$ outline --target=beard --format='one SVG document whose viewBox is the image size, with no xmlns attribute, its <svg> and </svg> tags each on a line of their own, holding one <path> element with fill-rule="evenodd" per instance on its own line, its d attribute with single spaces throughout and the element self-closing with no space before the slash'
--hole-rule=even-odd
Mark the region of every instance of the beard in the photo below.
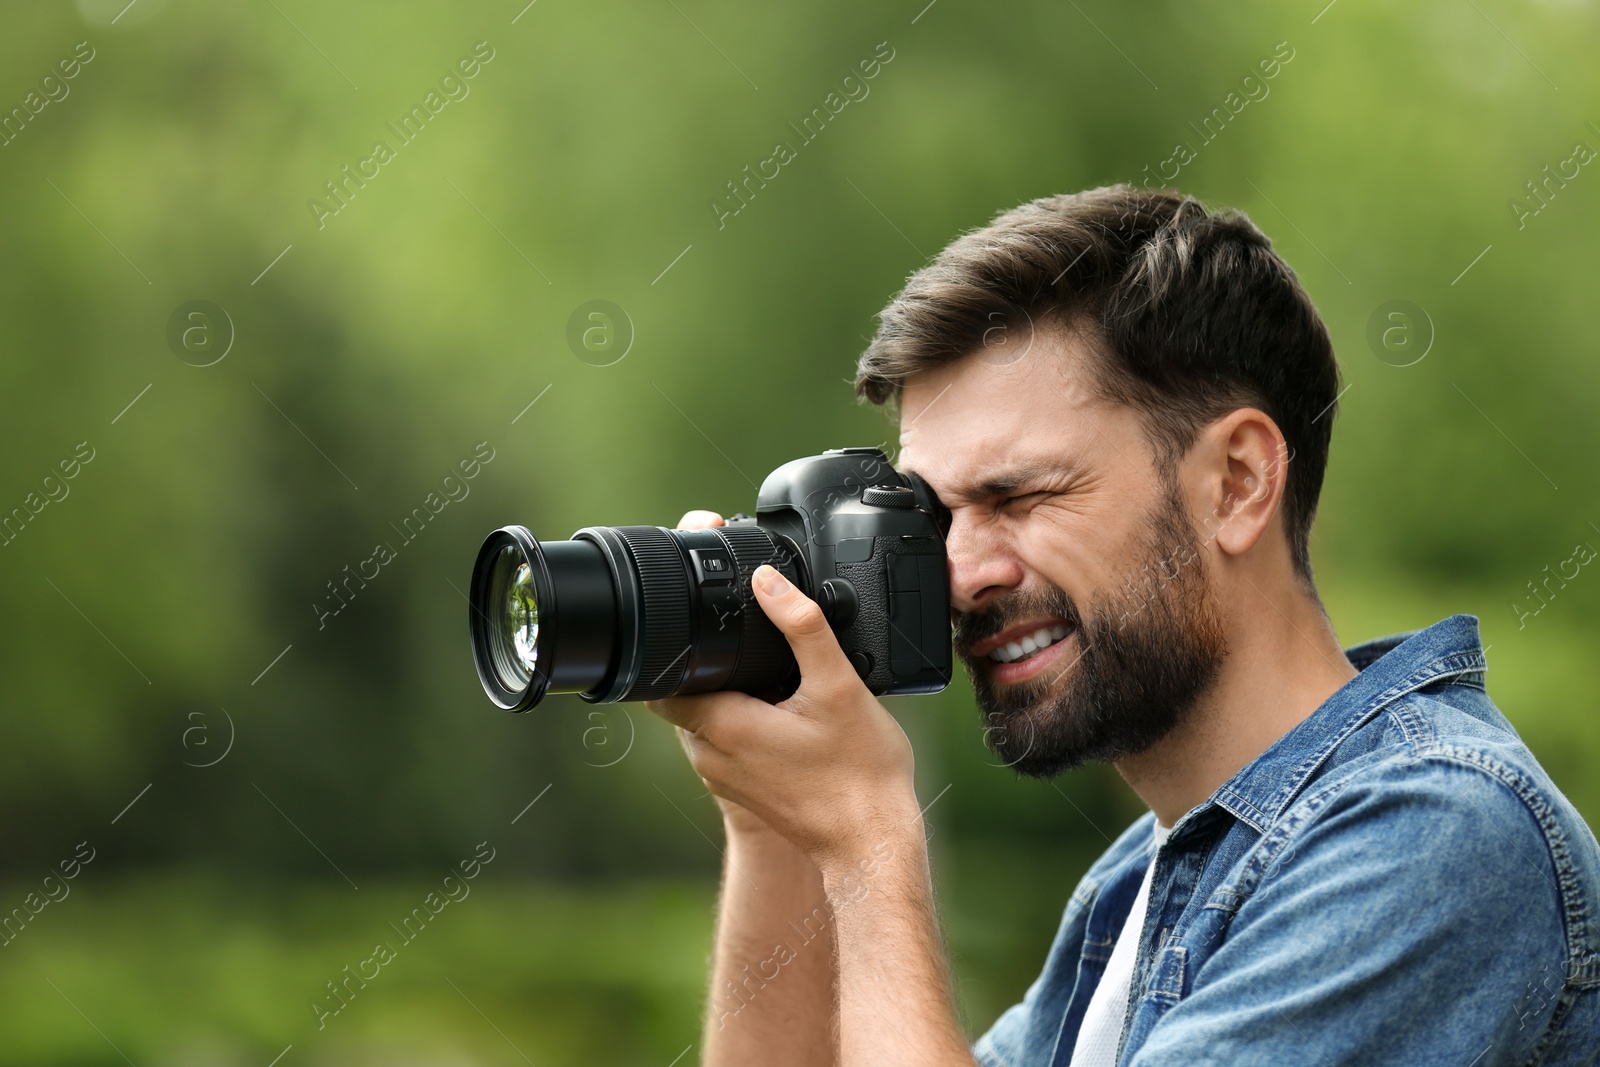
<svg viewBox="0 0 1600 1067">
<path fill-rule="evenodd" d="M 1215 681 L 1227 653 L 1225 631 L 1211 595 L 1199 543 L 1174 486 L 1169 485 L 1146 524 L 1128 575 L 1116 591 L 1088 603 L 1085 612 L 1059 587 L 1010 593 L 984 610 L 956 615 L 953 640 L 972 680 L 989 747 L 1006 765 L 1031 778 L 1049 778 L 1090 761 L 1111 761 L 1147 750 L 1188 718 L 1198 700 Z M 1070 625 L 1077 652 L 1066 666 L 1014 684 L 995 684 L 989 656 L 972 657 L 970 646 L 1023 620 L 1058 617 Z"/>
</svg>

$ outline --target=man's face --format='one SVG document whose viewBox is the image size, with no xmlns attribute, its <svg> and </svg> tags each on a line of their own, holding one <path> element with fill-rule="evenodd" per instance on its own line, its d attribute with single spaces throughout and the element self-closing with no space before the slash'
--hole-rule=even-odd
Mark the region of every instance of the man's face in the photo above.
<svg viewBox="0 0 1600 1067">
<path fill-rule="evenodd" d="M 1180 723 L 1216 677 L 1228 645 L 1209 585 L 1204 555 L 1177 477 L 1161 478 L 1136 411 L 1094 398 L 1085 339 L 1042 331 L 1020 355 L 987 348 L 950 367 L 911 378 L 903 392 L 900 466 L 923 477 L 953 513 L 948 539 L 956 648 L 972 678 L 990 747 L 1009 765 L 1029 776 L 1048 777 L 1090 760 L 1112 760 L 1144 750 Z"/>
</svg>

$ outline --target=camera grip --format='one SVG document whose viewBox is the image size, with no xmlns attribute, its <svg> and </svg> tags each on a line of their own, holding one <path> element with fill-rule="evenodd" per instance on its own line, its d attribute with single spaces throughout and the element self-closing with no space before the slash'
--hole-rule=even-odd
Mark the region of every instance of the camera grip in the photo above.
<svg viewBox="0 0 1600 1067">
<path fill-rule="evenodd" d="M 892 692 L 927 671 L 941 673 L 947 681 L 949 672 L 948 602 L 946 564 L 942 544 L 934 538 L 883 536 L 873 538 L 872 555 L 865 561 L 836 564 L 837 576 L 852 583 L 859 603 L 855 620 L 837 632 L 842 649 L 859 665 L 859 654 L 867 656 L 868 669 L 862 680 L 875 695 Z M 915 691 L 928 691 L 920 684 Z"/>
</svg>

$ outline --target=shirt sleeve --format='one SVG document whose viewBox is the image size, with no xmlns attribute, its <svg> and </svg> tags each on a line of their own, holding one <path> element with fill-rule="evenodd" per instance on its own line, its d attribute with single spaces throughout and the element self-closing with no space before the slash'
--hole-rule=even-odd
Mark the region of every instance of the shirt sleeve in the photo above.
<svg viewBox="0 0 1600 1067">
<path fill-rule="evenodd" d="M 1007 1009 L 994 1024 L 972 1047 L 972 1054 L 983 1067 L 1048 1067 L 1059 1033 L 1062 1019 L 1075 975 L 1086 907 L 1097 891 L 1096 868 L 1080 884 L 1064 912 L 1042 971 L 1025 993 L 1022 1002 Z"/>
<path fill-rule="evenodd" d="M 972 1054 L 982 1067 L 1021 1067 L 1031 1002 L 1035 997 L 1035 991 L 1039 983 L 1037 979 L 1025 996 L 1024 1001 L 1007 1009 L 988 1031 L 972 1047 Z"/>
<path fill-rule="evenodd" d="M 1554 1011 L 1565 978 L 1565 935 L 1557 872 L 1526 781 L 1475 752 L 1447 752 L 1386 760 L 1297 803 L 1300 820 L 1260 875 L 1260 883 L 1234 916 L 1225 941 L 1188 977 L 1192 990 L 1154 1025 L 1129 1067 L 1261 1067 L 1300 1062 L 1325 1066 L 1454 1063 L 1480 1067 L 1525 1062 Z"/>
</svg>

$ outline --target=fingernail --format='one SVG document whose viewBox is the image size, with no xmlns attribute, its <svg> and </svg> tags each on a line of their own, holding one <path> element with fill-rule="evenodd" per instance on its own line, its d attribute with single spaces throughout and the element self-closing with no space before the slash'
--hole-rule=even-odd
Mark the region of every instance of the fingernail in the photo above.
<svg viewBox="0 0 1600 1067">
<path fill-rule="evenodd" d="M 774 567 L 764 564 L 756 571 L 755 580 L 760 583 L 762 590 L 770 595 L 779 596 L 786 594 L 792 589 L 791 583 Z"/>
</svg>

